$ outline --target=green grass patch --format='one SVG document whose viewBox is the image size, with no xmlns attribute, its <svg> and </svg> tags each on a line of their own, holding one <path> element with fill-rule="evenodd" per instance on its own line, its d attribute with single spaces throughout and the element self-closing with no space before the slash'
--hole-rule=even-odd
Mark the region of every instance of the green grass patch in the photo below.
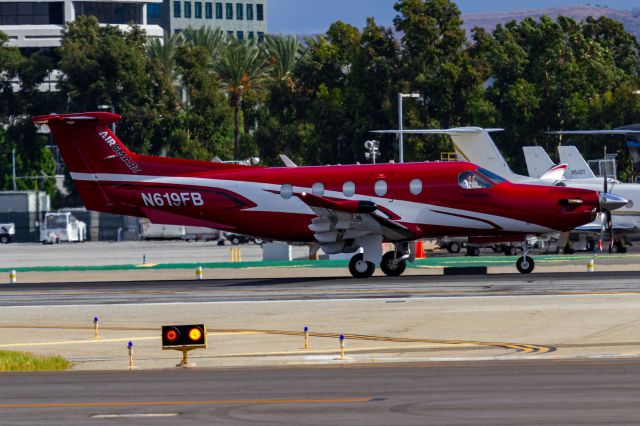
<svg viewBox="0 0 640 426">
<path fill-rule="evenodd" d="M 26 352 L 4 351 L 0 351 L 0 371 L 55 371 L 66 370 L 70 368 L 71 363 L 62 357 L 57 355 L 51 356 L 41 356 Z"/>
</svg>

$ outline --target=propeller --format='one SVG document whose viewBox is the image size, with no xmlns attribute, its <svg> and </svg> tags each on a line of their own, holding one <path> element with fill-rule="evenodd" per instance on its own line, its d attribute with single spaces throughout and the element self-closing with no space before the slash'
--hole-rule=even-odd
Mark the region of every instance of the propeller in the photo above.
<svg viewBox="0 0 640 426">
<path fill-rule="evenodd" d="M 602 251 L 602 242 L 604 239 L 607 232 L 609 233 L 610 242 L 608 251 L 612 254 L 614 243 L 614 233 L 612 223 L 612 216 L 610 208 L 603 208 L 601 214 L 601 224 L 600 243 L 600 247 Z M 604 172 L 604 181 L 603 186 L 605 197 L 606 198 L 609 193 L 608 188 L 608 181 L 607 168 L 605 163 Z M 606 145 L 604 148 L 604 158 L 606 158 Z"/>
</svg>

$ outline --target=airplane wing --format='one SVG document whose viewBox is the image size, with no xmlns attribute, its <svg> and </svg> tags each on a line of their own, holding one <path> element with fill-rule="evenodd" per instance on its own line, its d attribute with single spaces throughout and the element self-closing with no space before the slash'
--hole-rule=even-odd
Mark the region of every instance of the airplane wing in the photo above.
<svg viewBox="0 0 640 426">
<path fill-rule="evenodd" d="M 600 234 L 602 225 L 599 219 L 589 223 L 575 228 L 575 231 L 591 232 Z M 618 233 L 619 232 L 623 233 L 628 232 L 637 231 L 637 227 L 630 223 L 620 223 L 620 221 L 616 221 L 615 218 L 612 225 L 614 232 Z"/>
<path fill-rule="evenodd" d="M 611 130 L 587 130 L 565 131 L 552 131 L 546 132 L 547 134 L 564 135 L 619 135 L 640 134 L 640 130 L 629 130 L 613 129 Z"/>
<path fill-rule="evenodd" d="M 309 229 L 314 232 L 314 236 L 326 253 L 331 254 L 355 251 L 354 241 L 359 246 L 372 237 L 379 238 L 380 242 L 384 240 L 399 241 L 414 239 L 414 234 L 406 227 L 385 217 L 378 209 L 374 202 L 366 200 L 335 200 L 307 193 L 300 193 L 296 195 L 318 216 L 312 220 Z"/>
</svg>

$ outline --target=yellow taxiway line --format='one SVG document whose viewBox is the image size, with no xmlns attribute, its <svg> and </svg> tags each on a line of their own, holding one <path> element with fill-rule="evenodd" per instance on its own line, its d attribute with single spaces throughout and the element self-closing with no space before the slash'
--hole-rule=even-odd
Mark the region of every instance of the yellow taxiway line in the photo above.
<svg viewBox="0 0 640 426">
<path fill-rule="evenodd" d="M 189 405 L 264 405 L 287 404 L 319 404 L 342 403 L 364 403 L 372 401 L 372 397 L 354 397 L 350 398 L 286 399 L 242 399 L 232 400 L 172 401 L 137 401 L 89 402 L 67 403 L 35 403 L 13 404 L 0 404 L 0 409 L 17 408 L 52 408 L 75 407 L 102 407 L 125 406 L 161 406 L 176 405 L 180 406 Z"/>
</svg>

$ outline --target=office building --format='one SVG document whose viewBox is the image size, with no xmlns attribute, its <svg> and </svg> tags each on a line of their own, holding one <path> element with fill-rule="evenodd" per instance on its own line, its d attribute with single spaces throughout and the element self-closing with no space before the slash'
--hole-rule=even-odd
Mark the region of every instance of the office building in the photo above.
<svg viewBox="0 0 640 426">
<path fill-rule="evenodd" d="M 231 2 L 204 0 L 165 0 L 163 4 L 162 19 L 165 30 L 171 33 L 180 32 L 187 28 L 198 28 L 207 27 L 213 30 L 218 28 L 239 39 L 249 39 L 256 38 L 261 40 L 267 32 L 267 21 L 266 0 L 238 0 Z"/>
<path fill-rule="evenodd" d="M 67 0 L 61 1 L 50 0 L 40 1 L 12 1 L 0 0 L 0 30 L 8 35 L 10 39 L 9 44 L 22 48 L 32 48 L 55 47 L 60 45 L 61 33 L 65 23 L 74 21 L 77 16 L 88 15 L 96 16 L 100 24 L 116 25 L 125 30 L 131 22 L 140 25 L 150 37 L 162 37 L 163 32 L 160 15 L 162 7 L 162 0 L 102 0 L 96 1 L 92 0 L 76 1 Z"/>
</svg>

